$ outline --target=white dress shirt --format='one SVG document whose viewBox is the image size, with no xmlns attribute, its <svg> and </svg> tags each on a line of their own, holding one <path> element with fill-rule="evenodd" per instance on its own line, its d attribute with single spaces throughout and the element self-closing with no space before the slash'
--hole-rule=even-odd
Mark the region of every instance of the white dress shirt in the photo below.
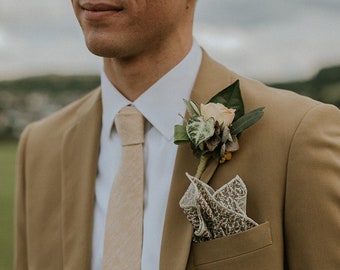
<svg viewBox="0 0 340 270">
<path fill-rule="evenodd" d="M 114 126 L 114 118 L 117 112 L 128 104 L 133 104 L 143 114 L 146 119 L 144 151 L 145 175 L 143 232 L 142 266 L 142 270 L 159 270 L 160 251 L 164 221 L 169 191 L 177 148 L 173 141 L 174 125 L 183 123 L 178 113 L 184 115 L 186 108 L 182 98 L 188 99 L 194 84 L 202 58 L 202 51 L 195 42 L 192 48 L 184 59 L 145 92 L 133 103 L 126 99 L 109 81 L 103 71 L 101 75 L 102 101 L 103 108 L 101 137 L 100 142 L 100 152 L 98 164 L 98 171 L 95 188 L 94 220 L 92 250 L 92 270 L 101 270 L 103 253 L 106 215 L 112 183 L 120 165 L 121 153 L 120 141 Z"/>
</svg>

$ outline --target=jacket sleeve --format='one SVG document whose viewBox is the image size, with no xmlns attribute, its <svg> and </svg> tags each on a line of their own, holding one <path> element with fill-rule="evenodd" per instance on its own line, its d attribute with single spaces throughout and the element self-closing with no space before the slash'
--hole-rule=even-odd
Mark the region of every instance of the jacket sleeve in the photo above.
<svg viewBox="0 0 340 270">
<path fill-rule="evenodd" d="M 29 128 L 26 128 L 22 135 L 20 140 L 17 154 L 16 171 L 15 199 L 15 210 L 14 233 L 14 270 L 23 270 L 28 269 L 27 251 L 26 216 L 26 204 L 25 185 L 26 187 L 25 178 L 25 163 L 26 147 L 29 130 Z"/>
<path fill-rule="evenodd" d="M 319 104 L 307 112 L 298 127 L 292 140 L 287 168 L 287 179 L 285 213 L 286 262 L 289 270 L 307 269 L 311 270 L 324 269 L 340 269 L 340 255 L 339 251 L 340 229 L 340 110 L 330 105 Z"/>
</svg>

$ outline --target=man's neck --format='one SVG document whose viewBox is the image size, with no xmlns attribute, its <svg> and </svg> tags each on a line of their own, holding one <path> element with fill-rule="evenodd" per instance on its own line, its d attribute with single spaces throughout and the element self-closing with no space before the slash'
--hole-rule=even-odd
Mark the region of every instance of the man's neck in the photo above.
<svg viewBox="0 0 340 270">
<path fill-rule="evenodd" d="M 143 54 L 137 57 L 126 58 L 122 59 L 112 58 L 104 58 L 104 70 L 108 78 L 111 82 L 125 97 L 131 101 L 135 100 L 148 89 L 163 76 L 180 62 L 188 53 L 192 45 L 192 40 L 180 43 L 173 46 L 167 46 L 166 49 L 155 52 Z"/>
</svg>

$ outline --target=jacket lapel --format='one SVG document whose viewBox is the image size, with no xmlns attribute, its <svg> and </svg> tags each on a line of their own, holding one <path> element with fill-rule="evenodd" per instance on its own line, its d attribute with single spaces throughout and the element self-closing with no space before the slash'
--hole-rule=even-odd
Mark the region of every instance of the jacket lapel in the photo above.
<svg viewBox="0 0 340 270">
<path fill-rule="evenodd" d="M 189 185 L 189 180 L 186 179 L 185 172 L 194 175 L 199 161 L 195 158 L 189 145 L 183 145 L 178 147 L 177 155 L 169 196 L 165 219 L 161 249 L 160 270 L 173 269 L 185 269 L 189 256 L 193 230 L 191 225 L 184 215 L 182 210 L 179 206 L 179 202 Z M 226 69 L 222 66 L 211 59 L 203 51 L 203 57 L 201 66 L 190 98 L 198 103 L 206 103 L 214 95 L 236 80 L 236 75 Z M 211 160 L 202 176 L 201 180 L 208 183 L 217 168 L 218 162 Z"/>
<path fill-rule="evenodd" d="M 63 142 L 62 163 L 62 220 L 64 269 L 90 269 L 91 251 L 93 211 L 94 199 L 94 185 L 96 177 L 101 125 L 101 112 L 100 91 L 98 88 L 95 93 L 82 104 L 81 110 L 79 110 L 74 122 L 64 134 Z"/>
</svg>

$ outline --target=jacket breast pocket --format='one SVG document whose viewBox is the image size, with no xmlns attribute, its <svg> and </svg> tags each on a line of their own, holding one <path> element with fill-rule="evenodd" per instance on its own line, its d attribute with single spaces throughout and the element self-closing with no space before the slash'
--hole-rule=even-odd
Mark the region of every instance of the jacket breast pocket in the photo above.
<svg viewBox="0 0 340 270">
<path fill-rule="evenodd" d="M 226 237 L 220 238 L 205 242 L 197 243 L 192 244 L 191 254 L 193 259 L 194 269 L 202 269 L 198 266 L 202 266 L 204 270 L 204 266 L 209 267 L 205 269 L 213 269 L 212 264 L 225 261 L 229 259 L 235 258 L 239 256 L 245 255 L 249 253 L 254 253 L 255 251 L 263 249 L 268 246 L 272 245 L 272 238 L 270 224 L 269 222 L 265 222 L 253 228 L 241 233 L 236 234 Z M 220 269 L 218 266 L 216 269 Z"/>
</svg>

